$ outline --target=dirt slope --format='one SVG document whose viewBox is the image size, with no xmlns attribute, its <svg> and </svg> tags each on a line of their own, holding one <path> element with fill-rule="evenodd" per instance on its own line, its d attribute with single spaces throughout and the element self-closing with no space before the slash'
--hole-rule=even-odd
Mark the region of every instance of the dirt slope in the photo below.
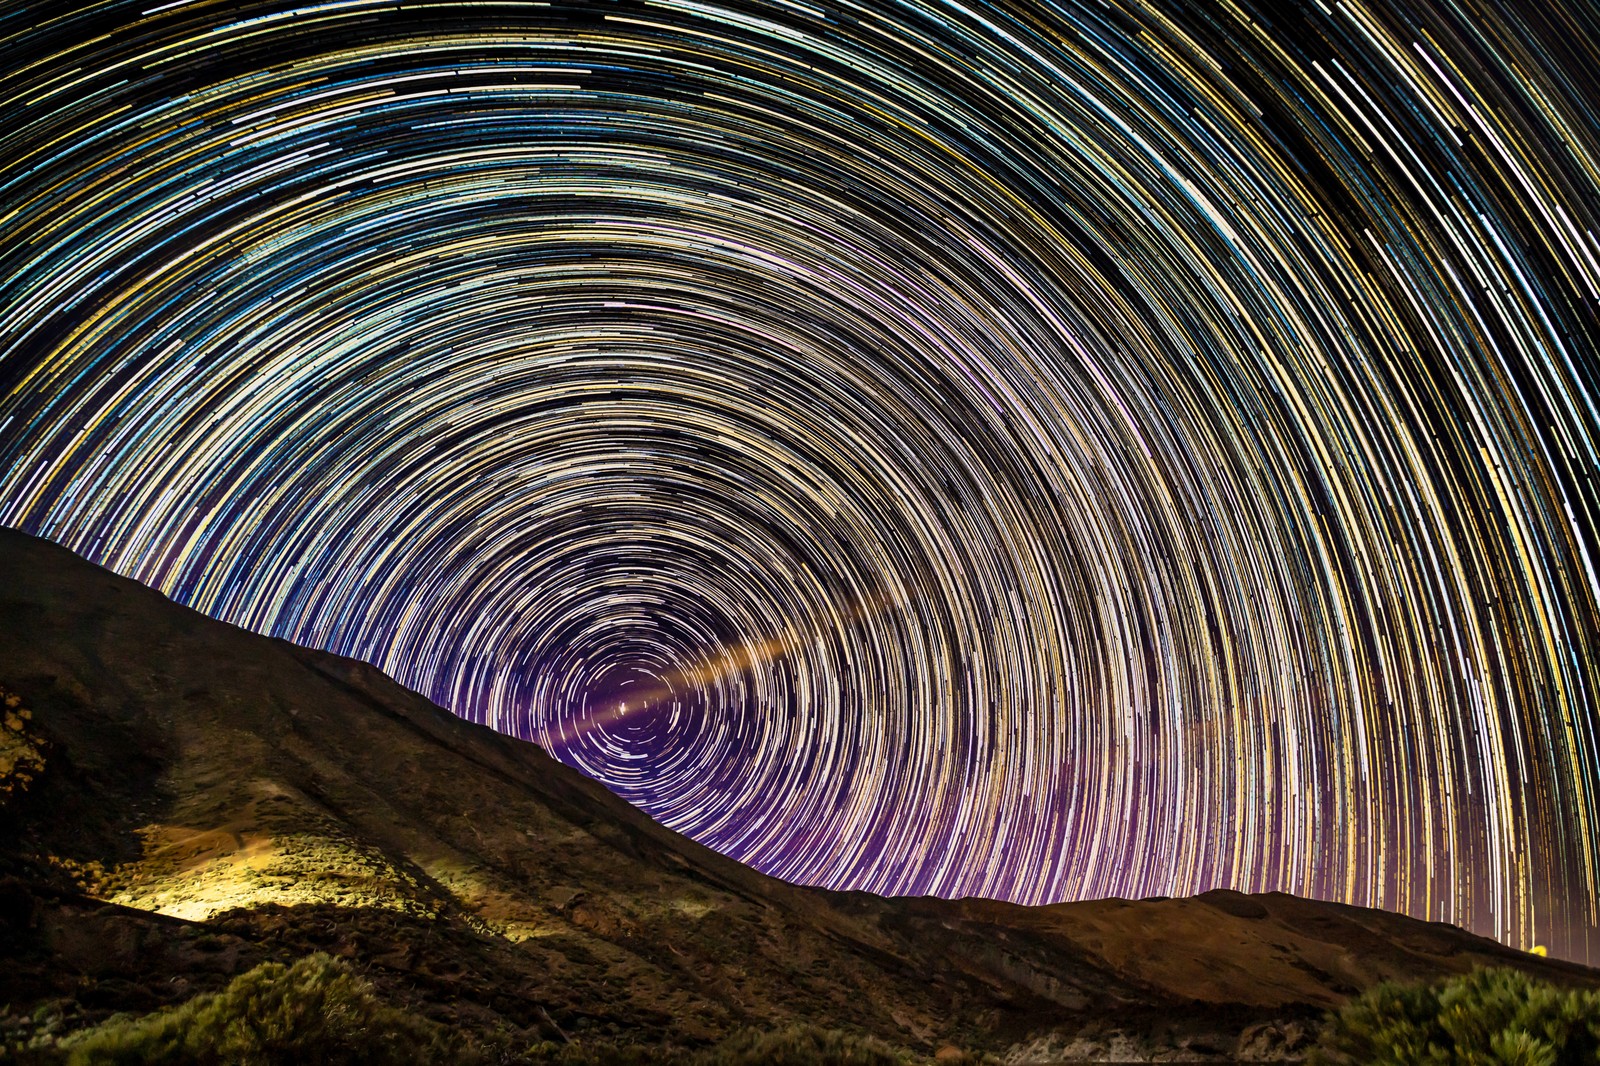
<svg viewBox="0 0 1600 1066">
<path fill-rule="evenodd" d="M 0 686 L 14 699 L 10 788 L 0 809 L 0 905 L 1 1001 L 20 1014 L 52 1000 L 80 1020 L 179 999 L 257 961 L 323 947 L 353 957 L 383 988 L 456 1025 L 517 1030 L 530 1038 L 705 1042 L 738 1027 L 802 1020 L 862 1029 L 927 1053 L 948 1043 L 1026 1057 L 1109 1044 L 1111 1029 L 1140 1034 L 1141 1049 L 1236 1055 L 1242 1033 L 1252 1055 L 1291 1051 L 1305 1020 L 1380 978 L 1433 976 L 1507 963 L 1562 980 L 1595 983 L 1595 972 L 1514 952 L 1451 927 L 1292 897 L 1214 893 L 1188 900 L 1083 903 L 1031 909 L 983 900 L 890 899 L 801 888 L 770 879 L 667 830 L 537 748 L 460 720 L 365 665 L 219 624 L 43 541 L 0 528 Z"/>
</svg>

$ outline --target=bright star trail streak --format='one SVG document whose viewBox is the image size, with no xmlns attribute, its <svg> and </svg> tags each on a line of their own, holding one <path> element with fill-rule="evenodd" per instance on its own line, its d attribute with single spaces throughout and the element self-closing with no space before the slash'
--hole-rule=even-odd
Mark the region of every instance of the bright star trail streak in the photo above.
<svg viewBox="0 0 1600 1066">
<path fill-rule="evenodd" d="M 944 0 L 632 0 L 593 4 L 439 0 L 87 1 L 8 5 L 0 22 L 0 521 L 56 540 L 218 618 L 369 661 L 461 714 L 535 741 L 675 828 L 782 878 L 841 888 L 1046 901 L 1240 888 L 1381 906 L 1600 961 L 1600 347 L 1600 10 L 1592 5 L 1425 1 L 1280 5 Z"/>
</svg>

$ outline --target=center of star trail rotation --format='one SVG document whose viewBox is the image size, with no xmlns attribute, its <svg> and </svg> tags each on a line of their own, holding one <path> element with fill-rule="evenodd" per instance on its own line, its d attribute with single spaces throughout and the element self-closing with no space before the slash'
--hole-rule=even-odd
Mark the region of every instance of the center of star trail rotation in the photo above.
<svg viewBox="0 0 1600 1066">
<path fill-rule="evenodd" d="M 1593 4 L 1308 3 L 1304 5 L 652 0 L 578 4 L 420 0 L 109 1 L 10 6 L 0 20 L 0 520 L 65 544 L 219 619 L 366 660 L 466 717 L 535 741 L 676 829 L 779 877 L 839 888 L 1044 901 L 1240 888 L 1387 907 L 1582 959 L 1600 947 L 1600 583 L 1598 579 L 1600 18 Z"/>
</svg>

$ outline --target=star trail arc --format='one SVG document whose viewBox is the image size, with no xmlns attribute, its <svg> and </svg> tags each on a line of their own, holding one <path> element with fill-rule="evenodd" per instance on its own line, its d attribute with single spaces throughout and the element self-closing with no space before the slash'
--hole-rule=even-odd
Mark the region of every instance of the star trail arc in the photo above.
<svg viewBox="0 0 1600 1066">
<path fill-rule="evenodd" d="M 239 625 L 365 659 L 465 716 L 536 741 L 677 829 L 776 875 L 831 887 L 1046 901 L 1240 887 L 1383 906 L 1590 958 L 1600 903 L 1600 579 L 1596 579 L 1600 162 L 1595 7 L 1345 3 L 1306 6 L 681 0 L 580 4 L 347 0 L 231 2 L 37 4 L 0 16 L 0 516 Z"/>
</svg>

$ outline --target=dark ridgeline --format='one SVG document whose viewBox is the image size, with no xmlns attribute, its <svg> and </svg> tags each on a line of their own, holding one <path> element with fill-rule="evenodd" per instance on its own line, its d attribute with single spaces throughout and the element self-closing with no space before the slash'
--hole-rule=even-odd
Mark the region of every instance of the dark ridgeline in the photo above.
<svg viewBox="0 0 1600 1066">
<path fill-rule="evenodd" d="M 983 900 L 893 899 L 793 886 L 764 876 L 666 829 L 536 747 L 460 720 L 367 665 L 219 624 L 45 541 L 0 529 L 0 685 L 32 714 L 10 733 L 11 753 L 39 752 L 36 780 L 6 796 L 3 818 L 0 997 L 15 1017 L 52 1002 L 80 1023 L 184 1000 L 265 959 L 291 959 L 319 949 L 351 959 L 389 998 L 463 1031 L 514 1030 L 528 1039 L 704 1043 L 742 1027 L 809 1023 L 858 1030 L 928 1054 L 946 1045 L 1047 1059 L 1150 1055 L 1183 1047 L 1217 1061 L 1273 1059 L 1300 1048 L 1320 1012 L 1382 979 L 1442 977 L 1483 965 L 1511 965 L 1552 980 L 1600 985 L 1597 971 L 1520 953 L 1446 925 L 1288 896 L 1215 892 L 1187 900 L 1108 901 L 1029 908 Z"/>
</svg>

